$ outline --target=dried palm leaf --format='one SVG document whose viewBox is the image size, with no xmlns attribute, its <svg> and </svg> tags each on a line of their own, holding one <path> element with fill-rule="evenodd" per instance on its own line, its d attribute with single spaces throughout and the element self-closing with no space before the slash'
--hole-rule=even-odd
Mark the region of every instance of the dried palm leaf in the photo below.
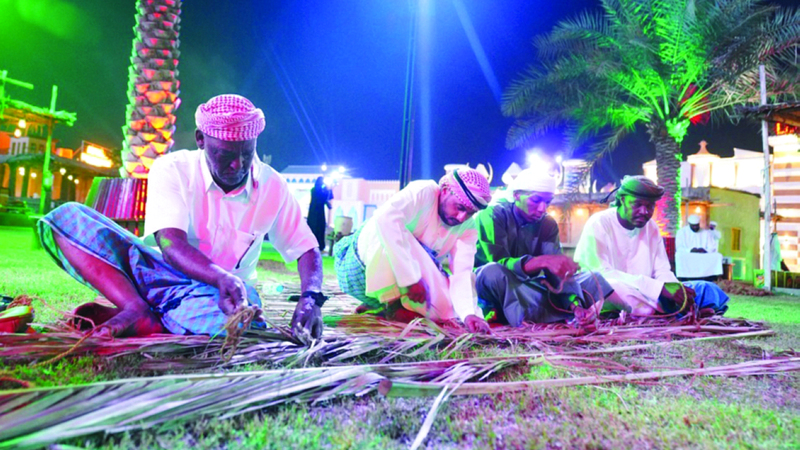
<svg viewBox="0 0 800 450">
<path fill-rule="evenodd" d="M 343 395 L 362 395 L 374 391 L 380 381 L 387 377 L 404 382 L 427 381 L 446 384 L 459 383 L 491 373 L 513 363 L 505 361 L 479 362 L 460 360 L 443 364 L 438 361 L 412 364 L 347 366 L 238 373 L 179 375 L 111 381 L 84 385 L 0 391 L 0 445 L 0 449 L 8 448 L 21 449 L 39 447 L 65 439 L 101 432 L 110 433 L 147 428 L 167 423 L 173 425 L 202 416 L 225 418 L 292 401 L 317 402 Z"/>
</svg>

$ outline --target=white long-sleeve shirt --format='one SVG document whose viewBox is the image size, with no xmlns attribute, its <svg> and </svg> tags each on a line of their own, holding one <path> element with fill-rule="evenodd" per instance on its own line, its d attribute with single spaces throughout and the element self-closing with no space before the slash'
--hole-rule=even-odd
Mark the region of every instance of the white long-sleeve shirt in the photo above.
<svg viewBox="0 0 800 450">
<path fill-rule="evenodd" d="M 619 223 L 615 207 L 591 216 L 585 226 L 576 248 L 574 258 L 580 265 L 582 269 L 600 272 L 603 276 L 616 291 L 639 293 L 640 299 L 653 306 L 658 305 L 658 298 L 665 283 L 679 282 L 671 270 L 662 237 L 656 223 L 651 220 L 641 229 L 628 230 Z"/>
<path fill-rule="evenodd" d="M 478 311 L 477 300 L 472 273 L 477 242 L 477 228 L 472 218 L 459 225 L 451 227 L 442 222 L 438 213 L 439 185 L 431 180 L 413 181 L 376 210 L 374 214 L 363 226 L 357 245 L 359 254 L 366 267 L 366 294 L 371 295 L 385 291 L 399 292 L 399 288 L 405 288 L 418 282 L 424 276 L 442 276 L 436 273 L 422 273 L 427 270 L 432 272 L 430 264 L 420 264 L 420 259 L 429 258 L 426 254 L 419 255 L 418 247 L 413 248 L 417 241 L 436 252 L 438 262 L 448 259 L 451 276 L 445 280 L 445 292 L 432 292 L 434 305 L 437 311 L 436 318 L 449 319 L 457 316 L 462 320 Z"/>
</svg>

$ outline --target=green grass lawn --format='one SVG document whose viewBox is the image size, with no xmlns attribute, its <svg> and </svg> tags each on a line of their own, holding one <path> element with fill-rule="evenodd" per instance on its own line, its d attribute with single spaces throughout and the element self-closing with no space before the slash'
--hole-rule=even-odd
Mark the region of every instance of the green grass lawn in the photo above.
<svg viewBox="0 0 800 450">
<path fill-rule="evenodd" d="M 425 446 L 438 449 L 485 448 L 599 449 L 702 448 L 800 449 L 800 377 L 796 374 L 740 378 L 672 378 L 650 385 L 627 384 L 532 390 L 528 392 L 490 396 L 452 397 L 440 410 Z M 86 448 L 244 449 L 257 448 L 277 449 L 294 448 L 379 449 L 408 448 L 434 400 L 430 399 L 387 398 L 376 394 L 360 398 L 344 398 L 313 405 L 293 404 L 224 420 L 212 418 L 150 430 L 74 439 L 64 444 Z M 730 363 L 800 347 L 800 300 L 791 296 L 754 297 L 737 296 L 731 299 L 728 316 L 767 321 L 777 332 L 776 336 L 759 339 L 706 342 L 618 354 L 611 358 L 621 363 L 655 369 L 695 367 L 702 361 L 708 366 Z M 0 227 L 0 294 L 13 296 L 24 294 L 43 298 L 50 307 L 37 305 L 37 322 L 52 323 L 58 318 L 58 311 L 69 310 L 97 295 L 62 273 L 41 249 L 33 249 L 33 233 L 30 229 Z M 100 358 L 82 357 L 62 361 L 48 367 L 0 366 L 14 376 L 43 386 L 106 380 L 135 375 L 136 356 L 107 361 Z M 266 250 L 262 256 L 270 270 L 259 269 L 259 277 L 296 282 L 295 265 L 284 265 L 277 254 Z M 523 380 L 565 377 L 567 373 L 547 365 L 506 372 L 498 380 Z M 479 351 L 491 354 L 514 353 L 513 349 L 487 348 Z M 325 258 L 325 276 L 332 277 L 332 260 Z M 436 357 L 432 351 L 423 356 Z"/>
</svg>

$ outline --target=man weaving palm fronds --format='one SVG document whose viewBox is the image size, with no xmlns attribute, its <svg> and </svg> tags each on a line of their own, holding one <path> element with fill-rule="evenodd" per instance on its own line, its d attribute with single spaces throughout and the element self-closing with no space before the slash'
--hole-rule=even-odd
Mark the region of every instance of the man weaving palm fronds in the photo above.
<svg viewBox="0 0 800 450">
<path fill-rule="evenodd" d="M 443 177 L 438 184 L 431 180 L 414 181 L 378 208 L 373 216 L 351 235 L 338 242 L 334 248 L 336 275 L 342 290 L 362 302 L 361 311 L 385 309 L 399 319 L 423 316 L 438 321 L 461 320 L 470 332 L 487 332 L 489 328 L 478 307 L 472 271 L 477 239 L 477 235 L 472 217 L 479 209 L 485 208 L 491 197 L 487 179 L 474 169 L 456 169 Z M 442 261 L 449 259 L 450 276 L 442 268 Z"/>
<path fill-rule="evenodd" d="M 38 223 L 41 239 L 48 252 L 62 268 L 79 281 L 96 290 L 114 304 L 115 309 L 91 303 L 78 308 L 75 314 L 92 320 L 101 336 L 139 336 L 162 332 L 215 335 L 222 332 L 228 318 L 246 304 L 260 305 L 259 297 L 253 286 L 256 280 L 256 266 L 264 237 L 268 233 L 272 243 L 287 262 L 297 259 L 303 294 L 292 317 L 292 332 L 299 337 L 320 337 L 322 330 L 320 307 L 325 298 L 321 293 L 322 269 L 318 242 L 305 222 L 299 205 L 289 191 L 286 183 L 274 169 L 255 158 L 257 137 L 266 126 L 263 112 L 242 96 L 220 95 L 199 106 L 196 112 L 196 140 L 200 150 L 173 152 L 155 161 L 149 175 L 145 231 L 146 241 L 156 240 L 160 253 L 94 210 L 77 203 L 66 204 L 54 210 Z"/>
<path fill-rule="evenodd" d="M 485 309 L 496 312 L 498 321 L 517 327 L 525 322 L 546 323 L 576 319 L 579 325 L 592 326 L 605 303 L 619 303 L 611 287 L 600 274 L 588 272 L 578 273 L 580 267 L 561 252 L 558 224 L 547 213 L 547 209 L 554 196 L 557 180 L 552 176 L 529 168 L 519 173 L 510 186 L 514 199 L 500 201 L 477 215 L 479 234 L 478 251 L 476 255 L 477 278 L 476 289 Z"/>
<path fill-rule="evenodd" d="M 700 311 L 707 313 L 724 313 L 727 309 L 728 296 L 716 285 L 705 281 L 689 282 L 681 284 L 671 270 L 664 243 L 658 226 L 652 219 L 656 202 L 663 195 L 664 189 L 645 176 L 627 176 L 621 181 L 614 205 L 607 210 L 592 215 L 585 226 L 576 248 L 575 259 L 584 268 L 600 272 L 611 285 L 633 315 L 646 316 L 657 314 L 669 314 L 688 310 L 694 303 Z"/>
</svg>

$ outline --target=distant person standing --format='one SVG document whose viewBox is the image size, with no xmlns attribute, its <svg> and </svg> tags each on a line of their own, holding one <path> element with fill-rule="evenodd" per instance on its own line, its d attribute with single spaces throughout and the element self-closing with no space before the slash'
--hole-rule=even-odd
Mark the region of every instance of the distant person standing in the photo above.
<svg viewBox="0 0 800 450">
<path fill-rule="evenodd" d="M 330 202 L 333 198 L 333 193 L 324 183 L 324 178 L 321 176 L 316 179 L 315 184 L 311 191 L 311 198 L 307 220 L 307 222 L 318 242 L 320 251 L 323 251 L 325 247 L 325 234 L 327 221 L 325 215 L 325 207 L 331 210 L 331 204 Z"/>
</svg>

